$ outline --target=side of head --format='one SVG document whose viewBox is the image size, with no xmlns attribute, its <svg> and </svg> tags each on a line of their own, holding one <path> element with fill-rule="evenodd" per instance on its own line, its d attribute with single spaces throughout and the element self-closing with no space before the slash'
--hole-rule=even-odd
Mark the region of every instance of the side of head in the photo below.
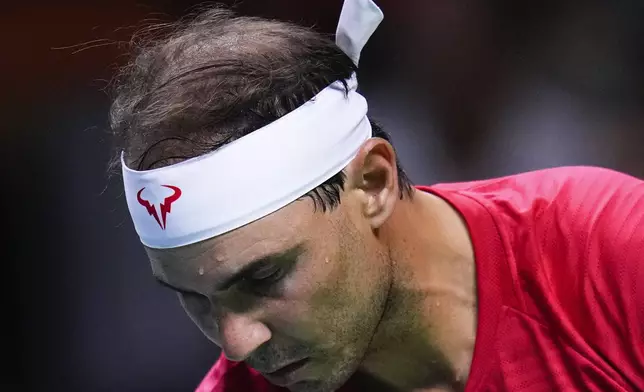
<svg viewBox="0 0 644 392">
<path fill-rule="evenodd" d="M 300 390 L 331 390 L 344 382 L 357 368 L 383 312 L 390 282 L 387 250 L 378 235 L 402 197 L 411 197 L 411 185 L 401 168 L 387 136 L 378 125 L 372 122 L 374 138 L 365 142 L 352 162 L 341 172 L 295 202 L 255 222 L 212 239 L 179 248 L 162 250 L 147 249 L 156 278 L 178 290 L 182 305 L 199 328 L 233 360 L 243 360 L 256 369 L 265 373 L 296 360 L 307 358 L 306 367 L 284 376 L 266 375 L 271 381 Z M 155 169 L 209 153 L 272 122 L 304 104 L 332 82 L 349 78 L 357 69 L 351 60 L 328 38 L 306 28 L 287 23 L 251 17 L 238 17 L 226 9 L 212 8 L 174 26 L 171 33 L 140 46 L 133 59 L 118 78 L 110 120 L 119 153 L 124 150 L 128 167 L 138 170 Z M 278 140 L 272 148 L 279 155 Z M 248 189 L 261 194 L 261 189 Z"/>
</svg>

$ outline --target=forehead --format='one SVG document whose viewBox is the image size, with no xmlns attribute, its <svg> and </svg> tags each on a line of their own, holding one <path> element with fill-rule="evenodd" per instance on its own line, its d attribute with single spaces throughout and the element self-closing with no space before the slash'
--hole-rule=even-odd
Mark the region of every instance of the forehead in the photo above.
<svg viewBox="0 0 644 392">
<path fill-rule="evenodd" d="M 324 217 L 320 214 L 316 214 L 311 204 L 304 199 L 290 204 L 274 213 L 247 225 L 215 238 L 210 241 L 210 248 L 217 258 L 223 260 L 232 260 L 238 258 L 244 259 L 251 256 L 259 256 L 264 253 L 275 253 L 295 245 L 311 235 L 315 231 L 315 227 L 323 223 Z"/>
<path fill-rule="evenodd" d="M 309 241 L 317 234 L 329 231 L 323 227 L 328 224 L 330 218 L 328 213 L 315 212 L 313 204 L 309 198 L 303 198 L 263 218 L 225 234 L 198 243 L 175 249 L 147 249 L 156 276 L 162 276 L 170 272 L 177 272 L 181 270 L 199 268 L 213 268 L 217 265 L 240 265 L 252 260 L 271 254 L 278 253 L 298 245 L 305 241 Z"/>
</svg>

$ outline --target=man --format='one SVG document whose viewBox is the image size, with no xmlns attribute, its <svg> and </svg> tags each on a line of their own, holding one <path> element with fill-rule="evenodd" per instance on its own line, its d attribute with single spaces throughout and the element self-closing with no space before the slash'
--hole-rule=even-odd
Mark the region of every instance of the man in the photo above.
<svg viewBox="0 0 644 392">
<path fill-rule="evenodd" d="M 383 17 L 371 0 L 347 0 L 341 15 L 335 44 L 311 30 L 278 21 L 236 16 L 225 10 L 214 8 L 175 28 L 171 35 L 143 46 L 121 76 L 111 113 L 111 125 L 118 141 L 127 201 L 134 224 L 149 257 L 154 275 L 162 284 L 178 291 L 182 306 L 204 334 L 222 349 L 222 356 L 197 388 L 197 392 L 321 391 L 643 391 L 644 385 L 644 182 L 624 174 L 591 167 L 559 168 L 467 183 L 412 188 L 384 131 L 367 117 L 367 103 L 357 91 L 356 73 L 361 49 Z"/>
</svg>

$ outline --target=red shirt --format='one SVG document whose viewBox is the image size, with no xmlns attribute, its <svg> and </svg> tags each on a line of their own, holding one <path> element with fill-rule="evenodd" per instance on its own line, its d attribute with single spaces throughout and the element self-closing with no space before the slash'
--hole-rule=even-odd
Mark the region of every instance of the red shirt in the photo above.
<svg viewBox="0 0 644 392">
<path fill-rule="evenodd" d="M 644 181 L 610 170 L 588 167 L 564 167 L 481 181 L 418 188 L 442 197 L 454 206 L 466 220 L 474 246 L 477 272 L 478 320 L 475 349 L 466 391 L 519 391 L 523 392 L 580 391 L 644 391 Z M 195 392 L 273 392 L 286 390 L 271 385 L 259 374 L 242 363 L 233 363 L 221 356 Z"/>
</svg>

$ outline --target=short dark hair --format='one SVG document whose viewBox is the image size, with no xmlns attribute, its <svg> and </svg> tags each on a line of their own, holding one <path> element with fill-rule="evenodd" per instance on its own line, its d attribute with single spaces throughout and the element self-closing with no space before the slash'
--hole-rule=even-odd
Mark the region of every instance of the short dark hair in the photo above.
<svg viewBox="0 0 644 392">
<path fill-rule="evenodd" d="M 170 32 L 133 40 L 135 50 L 131 62 L 123 68 L 114 81 L 114 98 L 110 112 L 110 127 L 115 140 L 116 153 L 110 165 L 115 170 L 120 164 L 120 152 L 124 151 L 129 166 L 139 170 L 158 168 L 211 152 L 272 122 L 303 104 L 332 82 L 349 78 L 357 69 L 351 59 L 336 46 L 332 39 L 309 28 L 285 22 L 256 17 L 238 16 L 227 8 L 211 7 L 171 25 L 164 25 Z M 340 172 L 308 194 L 314 201 L 316 208 L 331 209 L 339 203 L 345 180 L 344 172 Z M 397 161 L 401 198 L 412 195 L 412 184 Z M 372 120 L 373 135 L 390 141 L 390 137 Z"/>
</svg>

